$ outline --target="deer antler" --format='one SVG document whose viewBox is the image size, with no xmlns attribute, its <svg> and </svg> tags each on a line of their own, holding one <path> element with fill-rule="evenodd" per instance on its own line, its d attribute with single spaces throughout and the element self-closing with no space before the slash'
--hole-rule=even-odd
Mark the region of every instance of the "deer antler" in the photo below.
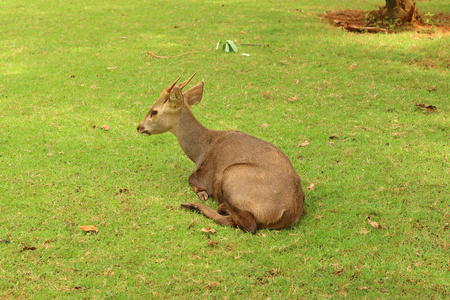
<svg viewBox="0 0 450 300">
<path fill-rule="evenodd" d="M 170 92 L 175 85 L 181 77 L 181 76 L 173 82 L 169 87 L 165 89 L 165 92 L 170 93 Z"/>
<path fill-rule="evenodd" d="M 179 84 L 178 87 L 179 88 L 182 90 L 191 80 L 195 75 L 197 73 L 195 72 L 189 79 L 184 82 Z"/>
</svg>

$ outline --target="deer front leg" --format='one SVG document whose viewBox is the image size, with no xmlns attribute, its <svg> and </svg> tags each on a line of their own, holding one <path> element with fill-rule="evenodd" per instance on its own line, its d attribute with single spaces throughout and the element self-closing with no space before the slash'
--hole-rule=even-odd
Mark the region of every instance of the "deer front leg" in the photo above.
<svg viewBox="0 0 450 300">
<path fill-rule="evenodd" d="M 206 191 L 203 190 L 197 187 L 192 184 L 190 184 L 193 189 L 200 199 L 200 200 L 205 201 L 207 200 L 209 196 Z"/>
<path fill-rule="evenodd" d="M 193 173 L 191 175 L 189 178 L 189 183 L 195 192 L 201 200 L 206 201 L 209 197 L 207 184 L 205 184 L 203 179 L 201 167 Z"/>
</svg>

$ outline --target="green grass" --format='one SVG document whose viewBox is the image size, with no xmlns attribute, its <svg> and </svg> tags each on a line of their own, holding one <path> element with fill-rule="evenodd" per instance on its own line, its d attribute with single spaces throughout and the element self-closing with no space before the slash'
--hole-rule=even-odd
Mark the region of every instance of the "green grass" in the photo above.
<svg viewBox="0 0 450 300">
<path fill-rule="evenodd" d="M 443 299 L 449 297 L 450 164 L 443 156 L 450 157 L 450 39 L 437 31 L 432 36 L 408 32 L 394 35 L 361 35 L 344 32 L 321 21 L 318 15 L 326 10 L 343 9 L 374 10 L 381 1 L 206 1 L 181 1 L 171 4 L 153 1 L 30 1 L 25 4 L 3 0 L 0 6 L 0 241 L 0 299 L 54 298 L 119 299 L 171 298 L 197 299 L 315 299 L 320 298 Z M 295 227 L 279 231 L 261 230 L 255 235 L 218 225 L 200 215 L 179 208 L 180 203 L 197 199 L 186 181 L 195 166 L 184 155 L 171 134 L 143 137 L 135 129 L 161 91 L 179 76 L 185 78 L 198 71 L 194 82 L 205 80 L 204 100 L 192 109 L 199 120 L 210 129 L 238 129 L 276 144 L 288 155 L 301 178 L 307 195 L 305 213 Z M 419 2 L 418 8 L 425 13 L 450 12 L 450 6 L 439 1 Z M 209 49 L 220 40 L 233 39 L 240 51 L 235 55 Z M 167 57 L 195 51 L 199 52 L 169 59 L 148 58 L 147 51 Z M 414 106 L 418 103 L 437 105 L 437 111 L 428 113 Z M 83 233 L 79 225 L 96 225 L 99 234 Z M 365 219 L 367 214 L 384 228 L 374 230 Z M 218 234 L 207 236 L 200 228 L 213 227 Z M 261 44 L 269 47 L 250 47 L 241 44 Z M 206 245 L 209 240 L 219 241 L 218 245 Z M 316 186 L 313 191 L 305 189 L 313 182 Z M 309 146 L 297 147 L 307 139 Z"/>
</svg>

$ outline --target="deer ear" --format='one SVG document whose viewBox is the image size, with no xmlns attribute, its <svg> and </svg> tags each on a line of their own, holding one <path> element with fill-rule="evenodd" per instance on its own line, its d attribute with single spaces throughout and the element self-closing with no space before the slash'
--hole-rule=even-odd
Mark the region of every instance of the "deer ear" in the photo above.
<svg viewBox="0 0 450 300">
<path fill-rule="evenodd" d="M 179 87 L 175 87 L 170 91 L 169 98 L 169 104 L 172 108 L 176 109 L 182 106 L 183 102 L 183 95 L 181 89 L 177 88 Z"/>
<path fill-rule="evenodd" d="M 201 101 L 203 92 L 203 88 L 204 84 L 202 80 L 201 82 L 196 85 L 185 92 L 183 95 L 189 105 L 189 106 L 198 104 Z"/>
</svg>

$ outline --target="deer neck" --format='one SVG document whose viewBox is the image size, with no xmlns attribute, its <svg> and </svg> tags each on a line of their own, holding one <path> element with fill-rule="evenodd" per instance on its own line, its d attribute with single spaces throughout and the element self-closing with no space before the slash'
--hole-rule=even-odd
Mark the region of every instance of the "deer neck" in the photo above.
<svg viewBox="0 0 450 300">
<path fill-rule="evenodd" d="M 197 120 L 189 109 L 182 109 L 179 116 L 177 124 L 172 132 L 176 137 L 181 147 L 185 153 L 192 161 L 198 165 L 202 160 L 212 141 L 214 136 L 213 131 L 206 128 L 201 124 Z"/>
</svg>

